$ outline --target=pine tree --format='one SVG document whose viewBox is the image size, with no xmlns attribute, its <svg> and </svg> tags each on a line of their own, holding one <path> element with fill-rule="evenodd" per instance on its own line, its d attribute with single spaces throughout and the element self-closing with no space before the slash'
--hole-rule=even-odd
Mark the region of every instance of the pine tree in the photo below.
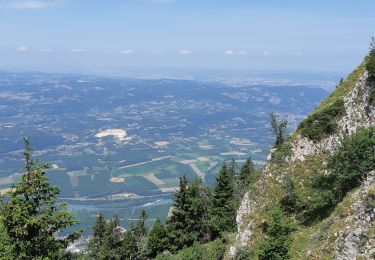
<svg viewBox="0 0 375 260">
<path fill-rule="evenodd" d="M 46 176 L 46 172 L 49 167 L 49 164 L 41 164 L 32 158 L 30 143 L 28 138 L 24 138 L 25 148 L 24 155 L 26 162 L 24 169 L 26 172 L 22 177 L 21 182 L 12 186 L 10 191 L 1 197 L 0 214 L 0 218 L 6 238 L 5 246 L 9 251 L 6 257 L 15 259 L 24 258 L 47 258 L 55 259 L 61 257 L 63 250 L 80 236 L 80 231 L 74 232 L 63 238 L 57 238 L 56 234 L 66 228 L 78 223 L 70 213 L 66 209 L 66 205 L 58 202 L 59 188 L 51 185 Z"/>
<path fill-rule="evenodd" d="M 187 215 L 187 185 L 188 185 L 186 177 L 182 176 L 180 179 L 179 190 L 174 193 L 173 198 L 172 211 L 171 215 L 167 221 L 167 226 L 169 242 L 169 248 L 172 252 L 182 248 L 186 244 L 189 239 L 188 234 L 185 232 L 186 228 L 186 223 L 185 223 Z"/>
<path fill-rule="evenodd" d="M 129 230 L 124 233 L 121 251 L 121 259 L 139 259 L 138 254 L 139 256 L 138 239 L 136 235 L 135 235 L 133 230 Z"/>
<path fill-rule="evenodd" d="M 234 231 L 236 226 L 235 215 L 236 217 L 236 196 L 235 192 L 234 179 L 228 168 L 225 162 L 216 178 L 212 202 L 212 207 L 210 224 L 212 235 L 215 237 L 219 236 L 221 232 L 228 231 Z"/>
<path fill-rule="evenodd" d="M 138 237 L 142 237 L 146 236 L 147 232 L 147 230 L 145 224 L 146 221 L 148 216 L 147 215 L 146 211 L 143 209 L 142 208 L 140 215 L 139 220 L 136 225 L 135 230 L 135 232 Z"/>
<path fill-rule="evenodd" d="M 97 217 L 95 223 L 93 227 L 93 233 L 88 245 L 88 252 L 89 250 L 91 256 L 94 257 L 99 257 L 99 253 L 103 244 L 104 237 L 105 235 L 106 223 L 104 217 L 102 213 L 100 213 Z"/>
<path fill-rule="evenodd" d="M 196 178 L 190 183 L 187 193 L 187 211 L 185 232 L 189 235 L 189 238 L 187 246 L 191 246 L 194 242 L 202 240 L 204 236 L 207 232 L 207 224 L 209 200 L 209 193 L 207 189 L 203 187 L 201 179 Z"/>
<path fill-rule="evenodd" d="M 237 164 L 235 160 L 233 159 L 235 158 L 232 158 L 229 166 L 229 171 L 234 177 L 237 176 L 238 173 L 237 170 L 238 172 L 237 168 Z"/>
<path fill-rule="evenodd" d="M 140 213 L 139 219 L 135 226 L 131 230 L 133 233 L 135 237 L 138 252 L 137 253 L 137 259 L 144 259 L 149 254 L 147 246 L 147 234 L 146 221 L 148 216 L 146 212 L 143 208 Z"/>
<path fill-rule="evenodd" d="M 164 226 L 161 222 L 159 218 L 157 218 L 150 231 L 148 235 L 148 239 L 147 246 L 149 252 L 149 256 L 153 258 L 159 253 L 163 252 L 166 248 L 166 244 L 167 234 L 166 230 Z"/>
<path fill-rule="evenodd" d="M 120 221 L 118 215 L 116 214 L 115 216 L 111 218 L 108 222 L 106 222 L 104 234 L 102 242 L 102 245 L 99 251 L 99 259 L 119 259 L 121 256 L 122 235 L 117 229 L 120 225 Z"/>
<path fill-rule="evenodd" d="M 251 159 L 250 156 L 243 165 L 240 170 L 239 177 L 241 184 L 242 182 L 243 187 L 247 187 L 251 181 L 252 181 L 255 176 L 256 171 L 255 168 L 254 164 Z"/>
</svg>

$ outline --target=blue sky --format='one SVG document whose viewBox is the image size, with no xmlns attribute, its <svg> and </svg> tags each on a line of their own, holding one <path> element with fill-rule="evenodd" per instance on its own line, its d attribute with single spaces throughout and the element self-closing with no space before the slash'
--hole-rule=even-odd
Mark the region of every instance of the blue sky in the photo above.
<svg viewBox="0 0 375 260">
<path fill-rule="evenodd" d="M 232 69 L 283 70 L 344 71 L 349 71 L 360 62 L 368 50 L 370 37 L 375 34 L 375 0 L 316 0 L 312 1 L 290 0 L 224 0 L 50 0 L 0 0 L 0 69 L 22 69 L 63 70 L 67 68 L 96 69 L 107 69 L 125 66 L 138 67 L 209 68 Z"/>
</svg>

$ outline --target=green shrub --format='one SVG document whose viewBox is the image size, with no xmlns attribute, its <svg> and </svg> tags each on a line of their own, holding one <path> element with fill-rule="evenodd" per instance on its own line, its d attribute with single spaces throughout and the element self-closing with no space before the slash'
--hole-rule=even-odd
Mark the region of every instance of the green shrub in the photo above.
<svg viewBox="0 0 375 260">
<path fill-rule="evenodd" d="M 369 99 L 369 103 L 374 106 L 375 106 L 375 87 L 374 87 L 370 90 Z"/>
<path fill-rule="evenodd" d="M 288 142 L 284 142 L 286 143 L 281 144 L 277 149 L 272 155 L 271 160 L 271 162 L 278 164 L 280 164 L 284 163 L 286 158 L 291 155 L 292 149 L 292 147 L 290 143 Z"/>
<path fill-rule="evenodd" d="M 343 99 L 339 98 L 330 105 L 325 107 L 319 111 L 316 112 L 310 115 L 299 125 L 298 129 L 302 136 L 306 137 L 314 141 L 318 141 L 331 135 L 335 133 L 338 127 L 337 122 L 341 117 L 345 115 L 345 108 Z"/>
<path fill-rule="evenodd" d="M 295 189 L 295 186 L 293 180 L 289 177 L 287 177 L 283 186 L 283 189 L 285 194 L 280 201 L 280 204 L 285 213 L 294 213 L 300 211 L 303 207 L 303 203 L 299 197 Z"/>
<path fill-rule="evenodd" d="M 369 55 L 369 56 L 368 60 L 366 64 L 366 68 L 369 74 L 369 80 L 374 81 L 375 79 L 375 50 L 372 50 Z"/>
<path fill-rule="evenodd" d="M 206 254 L 207 255 L 205 247 L 201 244 L 197 242 L 193 244 L 193 246 L 187 248 L 182 250 L 181 251 L 178 256 L 179 256 L 180 259 L 188 260 L 205 259 Z"/>
<path fill-rule="evenodd" d="M 243 260 L 254 259 L 254 254 L 250 248 L 245 247 L 241 247 L 239 248 L 238 249 L 236 255 L 236 260 Z"/>
<path fill-rule="evenodd" d="M 308 209 L 305 213 L 306 221 L 309 222 L 316 219 L 320 219 L 326 217 L 330 212 L 343 198 L 349 192 L 360 185 L 366 174 L 375 169 L 375 127 L 365 129 L 361 129 L 355 134 L 343 140 L 342 145 L 328 160 L 328 169 L 332 172 L 328 175 L 323 175 L 313 180 L 312 187 L 314 196 L 311 197 L 308 204 Z"/>
<path fill-rule="evenodd" d="M 368 172 L 375 169 L 375 127 L 362 129 L 352 136 L 345 139 L 337 152 L 333 154 L 329 160 L 328 165 L 332 172 L 331 174 L 334 178 L 333 186 L 331 187 L 337 195 L 338 199 L 342 199 L 345 194 L 361 184 L 361 182 Z"/>
<path fill-rule="evenodd" d="M 264 223 L 263 230 L 266 237 L 262 243 L 260 248 L 259 259 L 264 260 L 274 259 L 275 260 L 290 259 L 289 253 L 289 249 L 291 242 L 291 233 L 295 231 L 296 227 L 287 216 L 284 215 L 282 211 L 278 206 L 274 205 L 270 205 L 268 208 L 268 212 L 271 216 L 271 220 Z"/>
</svg>

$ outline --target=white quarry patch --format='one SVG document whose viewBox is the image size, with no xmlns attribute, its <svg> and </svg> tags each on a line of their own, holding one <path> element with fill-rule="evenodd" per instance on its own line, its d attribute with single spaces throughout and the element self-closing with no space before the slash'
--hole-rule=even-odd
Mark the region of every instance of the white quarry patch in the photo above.
<svg viewBox="0 0 375 260">
<path fill-rule="evenodd" d="M 108 129 L 103 131 L 102 131 L 96 134 L 95 137 L 100 138 L 106 137 L 109 136 L 114 136 L 112 137 L 116 138 L 121 141 L 124 140 L 128 139 L 126 131 L 122 129 Z"/>
<path fill-rule="evenodd" d="M 51 164 L 51 168 L 54 169 L 59 169 L 59 166 L 56 164 Z"/>
<path fill-rule="evenodd" d="M 167 141 L 159 141 L 155 142 L 155 145 L 158 146 L 165 146 L 169 144 L 169 142 Z"/>
</svg>

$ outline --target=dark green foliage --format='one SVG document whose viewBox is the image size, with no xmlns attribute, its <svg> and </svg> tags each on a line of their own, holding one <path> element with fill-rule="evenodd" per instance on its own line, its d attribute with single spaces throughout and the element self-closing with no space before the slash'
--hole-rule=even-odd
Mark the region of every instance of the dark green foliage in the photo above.
<svg viewBox="0 0 375 260">
<path fill-rule="evenodd" d="M 285 181 L 283 187 L 283 188 L 285 194 L 280 201 L 280 204 L 285 213 L 294 213 L 300 211 L 303 207 L 303 203 L 299 197 L 295 189 L 295 186 L 293 180 L 288 176 Z"/>
<path fill-rule="evenodd" d="M 230 164 L 228 168 L 229 172 L 235 177 L 236 177 L 238 173 L 238 169 L 236 161 L 232 158 L 230 162 Z"/>
<path fill-rule="evenodd" d="M 209 193 L 207 189 L 203 187 L 201 179 L 194 179 L 189 186 L 188 192 L 187 203 L 187 218 L 185 223 L 187 232 L 188 232 L 190 240 L 189 243 L 196 241 L 201 241 L 208 232 L 207 221 L 208 216 L 209 200 Z"/>
<path fill-rule="evenodd" d="M 98 251 L 98 259 L 118 259 L 121 255 L 122 235 L 117 229 L 120 225 L 120 223 L 118 215 L 116 215 L 113 217 L 106 223 L 105 228 L 102 244 Z"/>
<path fill-rule="evenodd" d="M 180 259 L 189 260 L 205 259 L 207 253 L 206 252 L 205 248 L 200 244 L 196 242 L 191 247 L 187 248 L 180 253 Z"/>
<path fill-rule="evenodd" d="M 184 260 L 188 259 L 195 260 L 201 259 L 208 260 L 220 260 L 224 259 L 225 252 L 227 248 L 227 243 L 228 241 L 224 238 L 220 239 L 217 239 L 209 243 L 203 244 L 196 242 L 190 247 L 185 248 L 176 253 L 178 254 L 172 255 L 167 253 L 159 254 L 156 259 L 171 260 Z"/>
<path fill-rule="evenodd" d="M 253 182 L 256 176 L 256 170 L 254 164 L 251 159 L 252 158 L 248 158 L 243 165 L 240 170 L 239 176 L 239 180 L 245 188 L 252 182 Z"/>
<path fill-rule="evenodd" d="M 131 229 L 130 231 L 126 231 L 123 235 L 123 239 L 121 251 L 121 258 L 119 259 L 141 259 L 140 255 L 139 254 L 139 248 L 138 239 L 139 239 Z"/>
<path fill-rule="evenodd" d="M 366 63 L 366 68 L 369 74 L 369 79 L 370 81 L 374 81 L 375 79 L 375 38 L 373 37 L 372 36 L 372 40 L 370 44 L 370 50 L 368 59 Z"/>
<path fill-rule="evenodd" d="M 281 164 L 285 163 L 286 158 L 290 156 L 292 152 L 292 147 L 290 143 L 288 142 L 284 142 L 286 143 L 281 144 L 277 149 L 272 155 L 271 160 L 272 162 L 277 164 Z"/>
<path fill-rule="evenodd" d="M 254 255 L 250 248 L 245 247 L 241 247 L 239 248 L 238 248 L 236 256 L 236 260 L 245 260 L 254 259 Z"/>
<path fill-rule="evenodd" d="M 276 260 L 289 259 L 289 253 L 288 253 L 291 242 L 291 233 L 295 231 L 296 229 L 295 225 L 291 222 L 289 218 L 283 214 L 282 210 L 278 207 L 274 205 L 270 205 L 267 210 L 271 217 L 271 220 L 264 223 L 263 231 L 266 236 L 261 246 L 259 256 L 259 260 Z"/>
<path fill-rule="evenodd" d="M 17 259 L 22 258 L 47 258 L 56 259 L 62 257 L 62 250 L 79 237 L 81 232 L 76 232 L 72 233 L 66 237 L 57 239 L 55 234 L 77 223 L 78 223 L 66 209 L 66 205 L 57 202 L 58 193 L 60 188 L 50 185 L 46 176 L 46 171 L 49 167 L 48 164 L 39 164 L 38 161 L 33 159 L 31 154 L 32 148 L 30 147 L 28 138 L 24 138 L 25 146 L 25 150 L 24 154 L 26 162 L 24 169 L 26 172 L 22 177 L 21 182 L 12 186 L 12 190 L 1 197 L 0 214 L 0 221 L 4 235 L 1 247 L 7 248 L 7 255 L 2 257 Z"/>
<path fill-rule="evenodd" d="M 369 98 L 369 104 L 372 104 L 370 105 L 375 106 L 375 87 L 374 87 L 370 89 Z"/>
<path fill-rule="evenodd" d="M 88 245 L 88 252 L 89 250 L 91 256 L 94 257 L 99 257 L 99 253 L 102 246 L 105 234 L 106 225 L 105 220 L 102 214 L 100 213 L 96 219 L 95 223 L 93 227 L 93 233 Z"/>
<path fill-rule="evenodd" d="M 344 140 L 339 150 L 329 159 L 328 166 L 331 170 L 331 176 L 328 181 L 333 181 L 331 189 L 333 189 L 338 199 L 341 200 L 346 193 L 359 185 L 368 172 L 375 169 L 375 127 L 362 129 L 355 134 L 349 137 Z"/>
<path fill-rule="evenodd" d="M 213 237 L 219 236 L 221 232 L 225 232 L 226 231 L 230 232 L 236 230 L 236 224 L 235 219 L 236 215 L 237 205 L 234 182 L 234 177 L 228 169 L 228 168 L 225 162 L 216 178 L 216 183 L 214 187 L 214 190 L 212 202 L 212 207 L 210 222 L 210 226 Z"/>
<path fill-rule="evenodd" d="M 365 178 L 367 173 L 375 169 L 375 127 L 365 129 L 361 129 L 355 134 L 343 140 L 342 145 L 328 160 L 328 169 L 332 172 L 326 176 L 324 175 L 317 178 L 313 181 L 312 187 L 314 190 L 314 196 L 310 199 L 307 212 L 305 214 L 307 220 L 319 219 L 325 217 L 333 208 L 338 202 L 340 202 L 347 193 L 360 185 L 363 178 Z"/>
<path fill-rule="evenodd" d="M 337 121 L 346 113 L 343 99 L 338 99 L 330 105 L 325 107 L 318 111 L 310 115 L 299 125 L 298 129 L 302 136 L 306 137 L 314 141 L 318 141 L 331 135 L 335 133 L 337 129 Z"/>
<path fill-rule="evenodd" d="M 278 121 L 275 114 L 271 112 L 270 117 L 270 122 L 271 130 L 275 138 L 274 148 L 279 146 L 285 142 L 287 138 L 286 128 L 288 123 L 287 120 L 283 119 L 285 120 Z"/>
<path fill-rule="evenodd" d="M 147 238 L 145 233 L 143 236 L 142 230 L 144 230 L 144 223 L 147 217 L 146 212 L 142 211 L 140 215 L 140 219 L 135 226 L 132 226 L 129 230 L 124 232 L 120 224 L 118 214 L 106 221 L 101 214 L 97 218 L 94 227 L 93 236 L 89 242 L 88 251 L 90 256 L 96 259 L 146 259 L 149 253 L 146 242 Z"/>
<path fill-rule="evenodd" d="M 159 218 L 157 218 L 150 231 L 148 235 L 147 247 L 148 247 L 150 257 L 156 257 L 156 255 L 162 252 L 166 249 L 167 237 L 167 233 L 165 228 L 163 224 L 161 223 Z"/>
<path fill-rule="evenodd" d="M 173 209 L 171 215 L 167 221 L 167 228 L 169 240 L 170 250 L 175 251 L 182 248 L 188 244 L 189 238 L 186 232 L 186 227 L 185 222 L 187 218 L 187 184 L 188 186 L 187 180 L 185 176 L 180 178 L 179 189 L 173 195 L 173 206 L 172 204 Z"/>
<path fill-rule="evenodd" d="M 180 189 L 174 194 L 173 201 L 173 209 L 171 215 L 167 221 L 167 227 L 169 242 L 169 249 L 174 252 L 184 247 L 191 246 L 196 241 L 201 241 L 208 232 L 207 223 L 207 217 L 210 203 L 209 202 L 209 193 L 207 189 L 203 187 L 202 182 L 198 179 L 193 180 L 191 184 L 189 184 L 185 177 L 180 177 Z"/>
<path fill-rule="evenodd" d="M 142 208 L 139 219 L 135 226 L 134 231 L 138 237 L 146 236 L 147 232 L 147 230 L 145 224 L 147 217 L 148 217 L 145 210 L 143 209 Z"/>
</svg>

